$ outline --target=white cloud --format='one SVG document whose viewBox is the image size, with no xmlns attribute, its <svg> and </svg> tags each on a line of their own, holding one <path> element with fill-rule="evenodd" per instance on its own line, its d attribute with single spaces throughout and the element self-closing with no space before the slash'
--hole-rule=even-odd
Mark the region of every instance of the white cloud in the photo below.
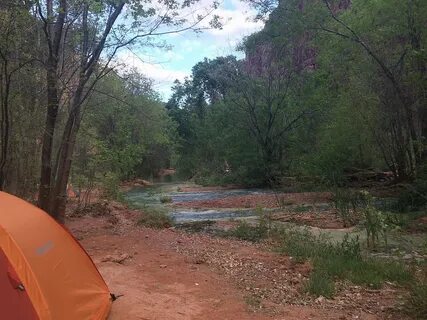
<svg viewBox="0 0 427 320">
<path fill-rule="evenodd" d="M 183 81 L 185 77 L 189 75 L 188 72 L 180 70 L 175 70 L 171 68 L 169 63 L 154 61 L 153 56 L 143 55 L 137 55 L 130 51 L 126 50 L 119 53 L 117 59 L 118 63 L 125 65 L 125 69 L 135 68 L 139 72 L 143 74 L 154 81 L 153 87 L 164 97 L 166 98 L 170 96 L 172 83 L 177 79 Z M 165 56 L 162 56 L 158 59 L 163 59 L 166 57 L 178 56 L 183 59 L 179 54 L 164 52 Z"/>
<path fill-rule="evenodd" d="M 223 19 L 224 25 L 222 29 L 213 29 L 208 31 L 210 34 L 221 37 L 225 36 L 232 38 L 242 38 L 242 37 L 259 30 L 263 27 L 263 22 L 259 21 L 254 21 L 253 17 L 256 15 L 256 11 L 248 5 L 248 3 L 238 0 L 228 0 L 228 7 L 223 4 L 216 10 L 215 14 L 219 15 Z"/>
<path fill-rule="evenodd" d="M 224 25 L 222 29 L 215 29 L 209 30 L 209 33 L 217 37 L 222 37 L 226 36 L 232 38 L 241 38 L 254 32 L 259 30 L 263 27 L 263 23 L 260 21 L 253 21 L 250 15 L 241 14 L 239 11 L 220 9 L 218 13 L 225 21 Z"/>
<path fill-rule="evenodd" d="M 162 39 L 173 46 L 171 50 L 167 50 L 159 48 L 147 48 L 134 51 L 124 50 L 118 54 L 118 62 L 126 66 L 126 68 L 135 68 L 148 77 L 154 80 L 155 88 L 167 99 L 171 93 L 171 87 L 175 79 L 182 80 L 191 74 L 191 67 L 201 60 L 205 57 L 212 59 L 218 56 L 233 54 L 240 56 L 242 54 L 236 53 L 236 47 L 245 36 L 262 29 L 263 25 L 262 21 L 254 21 L 253 18 L 256 13 L 247 3 L 239 0 L 225 0 L 214 13 L 223 18 L 224 25 L 222 29 L 208 29 L 199 34 L 195 34 L 190 31 L 182 33 L 172 34 L 163 37 Z M 208 7 L 212 4 L 212 0 L 200 0 L 198 4 L 198 13 L 202 13 Z M 200 26 L 207 26 L 210 19 L 208 17 Z"/>
</svg>

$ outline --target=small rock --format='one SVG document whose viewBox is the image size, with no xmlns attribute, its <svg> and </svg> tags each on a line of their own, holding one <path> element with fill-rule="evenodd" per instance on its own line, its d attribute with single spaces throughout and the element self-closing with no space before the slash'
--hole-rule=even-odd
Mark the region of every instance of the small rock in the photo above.
<svg viewBox="0 0 427 320">
<path fill-rule="evenodd" d="M 320 303 L 324 302 L 325 298 L 323 296 L 319 296 L 319 297 L 315 299 L 315 302 L 320 304 Z"/>
<path fill-rule="evenodd" d="M 123 253 L 124 254 L 116 255 L 117 256 L 108 255 L 101 260 L 103 262 L 114 262 L 120 264 L 121 264 L 126 260 L 132 258 L 132 255 L 127 254 Z"/>
<path fill-rule="evenodd" d="M 167 265 L 166 264 L 162 264 L 161 263 L 160 268 L 167 268 Z"/>
</svg>

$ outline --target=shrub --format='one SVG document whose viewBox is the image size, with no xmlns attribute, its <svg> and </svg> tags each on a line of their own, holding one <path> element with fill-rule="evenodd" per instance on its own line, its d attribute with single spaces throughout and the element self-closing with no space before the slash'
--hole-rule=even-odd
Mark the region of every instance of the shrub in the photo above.
<svg viewBox="0 0 427 320">
<path fill-rule="evenodd" d="M 264 210 L 261 206 L 257 205 L 255 212 L 257 215 L 259 220 L 259 224 L 258 228 L 261 230 L 265 230 L 266 232 L 266 236 L 270 236 L 270 231 L 272 228 L 272 218 L 273 212 L 269 210 Z"/>
<path fill-rule="evenodd" d="M 372 197 L 366 192 L 364 193 L 365 205 L 362 211 L 364 216 L 364 225 L 367 235 L 367 242 L 368 248 L 375 248 L 380 242 L 380 236 L 387 246 L 387 234 L 388 232 L 396 222 L 393 215 L 384 213 L 374 207 L 372 203 Z"/>
<path fill-rule="evenodd" d="M 138 225 L 146 226 L 147 227 L 160 229 L 163 228 L 167 228 L 173 226 L 173 219 L 165 212 L 151 208 L 150 208 L 142 214 L 138 221 Z"/>
<path fill-rule="evenodd" d="M 334 205 L 337 211 L 337 214 L 340 216 L 344 223 L 344 227 L 348 227 L 355 224 L 357 220 L 358 206 L 362 203 L 360 193 L 353 191 L 349 189 L 344 189 L 336 188 L 333 197 Z"/>
</svg>

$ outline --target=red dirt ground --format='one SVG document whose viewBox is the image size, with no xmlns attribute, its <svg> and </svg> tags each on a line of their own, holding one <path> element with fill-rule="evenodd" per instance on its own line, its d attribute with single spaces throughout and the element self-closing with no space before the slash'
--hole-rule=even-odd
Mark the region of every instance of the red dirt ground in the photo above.
<svg viewBox="0 0 427 320">
<path fill-rule="evenodd" d="M 205 235 L 189 235 L 174 229 L 154 230 L 135 226 L 135 221 L 139 213 L 128 210 L 119 205 L 114 205 L 111 214 L 105 217 L 82 217 L 69 219 L 66 224 L 92 257 L 113 293 L 123 296 L 114 302 L 109 320 L 131 320 L 135 319 L 166 320 L 232 320 L 273 319 L 277 320 L 342 319 L 404 319 L 389 312 L 391 307 L 395 304 L 396 290 L 392 287 L 380 291 L 370 292 L 357 287 L 352 287 L 341 293 L 333 300 L 315 299 L 298 292 L 310 270 L 310 266 L 306 264 L 295 264 L 290 258 L 267 252 L 265 247 L 228 239 L 215 238 Z"/>
<path fill-rule="evenodd" d="M 287 205 L 311 203 L 330 202 L 331 200 L 331 194 L 327 192 L 307 192 L 303 193 L 289 193 L 267 194 L 236 196 L 231 196 L 226 198 L 214 200 L 204 200 L 184 202 L 174 203 L 174 205 L 180 207 L 203 208 L 254 208 L 258 206 L 266 208 L 274 208 L 279 207 L 279 202 L 283 203 Z"/>
</svg>

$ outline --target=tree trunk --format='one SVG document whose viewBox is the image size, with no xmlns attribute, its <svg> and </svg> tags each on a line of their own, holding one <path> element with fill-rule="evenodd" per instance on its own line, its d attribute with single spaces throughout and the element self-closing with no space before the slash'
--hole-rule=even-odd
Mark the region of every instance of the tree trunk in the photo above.
<svg viewBox="0 0 427 320">
<path fill-rule="evenodd" d="M 42 158 L 40 182 L 38 200 L 38 206 L 49 213 L 53 213 L 50 210 L 50 204 L 52 181 L 52 163 L 53 141 L 55 130 L 57 116 L 59 107 L 58 92 L 56 77 L 57 62 L 52 60 L 48 62 L 47 79 L 47 96 L 48 106 L 42 145 Z"/>
<path fill-rule="evenodd" d="M 50 204 L 52 181 L 52 161 L 53 145 L 56 123 L 59 107 L 59 96 L 57 76 L 58 66 L 58 57 L 61 50 L 61 40 L 63 36 L 63 29 L 67 12 L 67 0 L 60 0 L 59 3 L 58 13 L 56 21 L 54 22 L 54 17 L 53 0 L 46 0 L 47 17 L 42 17 L 41 9 L 39 6 L 39 13 L 44 23 L 45 35 L 49 53 L 46 63 L 47 69 L 47 110 L 44 134 L 42 144 L 42 159 L 40 181 L 38 200 L 38 206 L 50 214 L 53 213 L 49 210 Z"/>
<path fill-rule="evenodd" d="M 71 169 L 72 157 L 81 120 L 81 110 L 83 90 L 85 81 L 80 83 L 73 100 L 72 110 L 66 124 L 61 141 L 60 151 L 57 166 L 56 179 L 52 195 L 50 206 L 50 210 L 58 221 L 63 222 L 65 217 L 65 212 L 67 196 L 67 186 Z"/>
</svg>

